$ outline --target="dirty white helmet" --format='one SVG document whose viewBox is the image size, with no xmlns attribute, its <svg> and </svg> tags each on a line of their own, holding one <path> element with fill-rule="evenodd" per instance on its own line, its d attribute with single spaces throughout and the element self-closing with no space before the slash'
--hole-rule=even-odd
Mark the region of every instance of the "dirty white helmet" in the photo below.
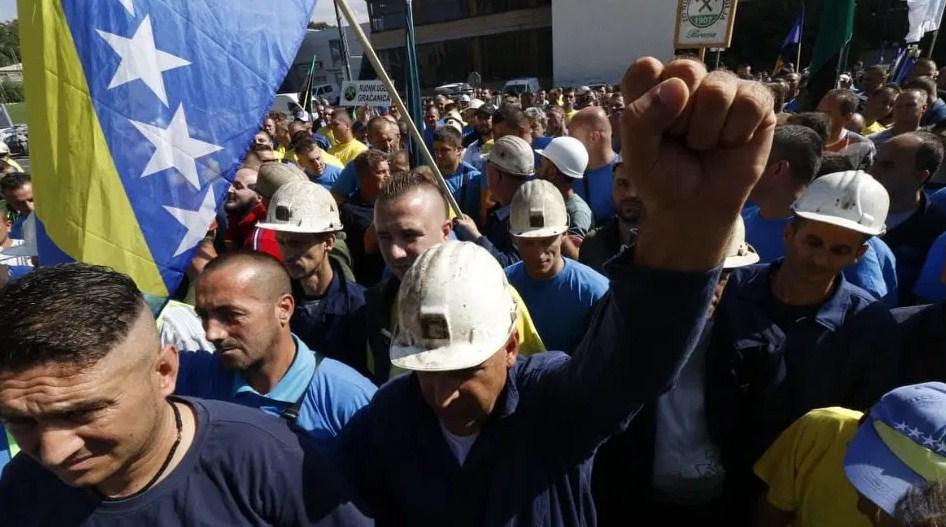
<svg viewBox="0 0 946 527">
<path fill-rule="evenodd" d="M 866 172 L 860 170 L 831 173 L 820 177 L 814 180 L 791 208 L 798 217 L 835 225 L 868 235 L 882 235 L 885 231 L 885 223 L 889 207 L 889 195 L 883 186 Z"/>
<path fill-rule="evenodd" d="M 536 153 L 552 162 L 560 172 L 571 178 L 582 179 L 589 161 L 589 155 L 587 150 L 581 142 L 573 137 L 564 136 L 555 138 L 549 143 L 545 149 L 537 150 Z"/>
<path fill-rule="evenodd" d="M 510 234 L 517 237 L 536 238 L 554 236 L 567 231 L 569 224 L 568 213 L 560 191 L 552 184 L 545 180 L 530 180 L 520 186 L 511 202 L 510 227 Z"/>
<path fill-rule="evenodd" d="M 307 180 L 305 181 L 292 181 L 281 186 L 272 197 L 268 208 L 266 222 L 259 223 L 257 227 L 277 231 L 300 233 L 323 233 L 341 231 L 342 226 L 337 205 L 330 192 L 320 185 Z"/>
<path fill-rule="evenodd" d="M 734 223 L 725 258 L 723 265 L 723 269 L 732 269 L 747 266 L 759 262 L 760 258 L 755 249 L 745 241 L 745 229 L 744 222 L 741 216 L 737 216 L 736 220 Z"/>
<path fill-rule="evenodd" d="M 516 318 L 516 304 L 507 290 L 508 284 L 504 271 L 490 253 L 476 244 L 465 242 L 447 242 L 429 249 L 416 260 L 404 277 L 398 293 L 397 331 L 390 348 L 391 363 L 398 368 L 420 371 L 454 371 L 478 366 L 502 348 L 514 329 Z"/>
</svg>

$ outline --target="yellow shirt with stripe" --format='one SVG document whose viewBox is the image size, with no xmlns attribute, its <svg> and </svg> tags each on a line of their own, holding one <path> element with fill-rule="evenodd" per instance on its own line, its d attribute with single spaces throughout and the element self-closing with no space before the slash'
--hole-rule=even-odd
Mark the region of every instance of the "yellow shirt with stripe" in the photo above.
<svg viewBox="0 0 946 527">
<path fill-rule="evenodd" d="M 857 493 L 846 477 L 844 471 L 844 459 L 849 442 L 857 432 L 862 412 L 836 407 L 813 410 L 801 417 L 781 434 L 754 466 L 755 474 L 769 485 L 765 498 L 774 508 L 795 514 L 794 527 L 870 527 L 869 520 L 857 510 Z"/>
</svg>

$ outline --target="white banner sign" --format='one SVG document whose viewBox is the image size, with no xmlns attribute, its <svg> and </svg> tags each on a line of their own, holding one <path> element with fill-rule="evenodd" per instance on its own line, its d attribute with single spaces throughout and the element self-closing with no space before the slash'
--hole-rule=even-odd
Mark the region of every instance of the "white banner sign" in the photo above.
<svg viewBox="0 0 946 527">
<path fill-rule="evenodd" d="M 340 101 L 340 106 L 391 106 L 392 104 L 390 97 L 381 80 L 372 80 L 370 81 L 344 81 L 342 87 Z"/>
<path fill-rule="evenodd" d="M 738 0 L 678 0 L 678 6 L 674 47 L 678 49 L 709 48 L 729 48 L 735 19 L 736 8 Z"/>
</svg>

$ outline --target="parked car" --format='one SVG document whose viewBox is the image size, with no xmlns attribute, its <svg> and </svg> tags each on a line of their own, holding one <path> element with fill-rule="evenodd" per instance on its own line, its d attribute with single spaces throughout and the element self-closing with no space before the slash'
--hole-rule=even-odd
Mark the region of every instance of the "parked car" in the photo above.
<svg viewBox="0 0 946 527">
<path fill-rule="evenodd" d="M 541 88 L 538 79 L 534 77 L 530 77 L 526 78 L 519 78 L 510 80 L 506 82 L 502 92 L 507 93 L 514 93 L 519 94 L 527 91 L 534 93 L 538 92 Z"/>
<path fill-rule="evenodd" d="M 436 87 L 434 91 L 438 94 L 447 96 L 452 95 L 472 94 L 473 90 L 472 86 L 467 83 L 449 83 Z"/>
</svg>

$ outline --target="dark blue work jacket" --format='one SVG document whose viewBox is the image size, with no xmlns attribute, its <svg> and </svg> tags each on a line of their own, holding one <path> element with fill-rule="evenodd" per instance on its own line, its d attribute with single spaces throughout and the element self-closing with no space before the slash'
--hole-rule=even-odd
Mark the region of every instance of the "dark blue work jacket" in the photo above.
<svg viewBox="0 0 946 527">
<path fill-rule="evenodd" d="M 378 525 L 495 526 L 523 525 L 562 526 L 595 525 L 596 517 L 590 487 L 592 460 L 598 446 L 609 436 L 622 430 L 644 402 L 672 387 L 703 326 L 705 310 L 719 275 L 718 270 L 696 273 L 647 270 L 632 264 L 633 248 L 618 256 L 610 265 L 611 288 L 590 323 L 588 333 L 572 358 L 556 351 L 520 358 L 511 369 L 491 417 L 483 426 L 462 467 L 444 439 L 438 419 L 424 401 L 416 374 L 396 377 L 379 390 L 371 404 L 356 415 L 343 432 L 344 463 L 353 482 L 372 507 Z"/>
</svg>

